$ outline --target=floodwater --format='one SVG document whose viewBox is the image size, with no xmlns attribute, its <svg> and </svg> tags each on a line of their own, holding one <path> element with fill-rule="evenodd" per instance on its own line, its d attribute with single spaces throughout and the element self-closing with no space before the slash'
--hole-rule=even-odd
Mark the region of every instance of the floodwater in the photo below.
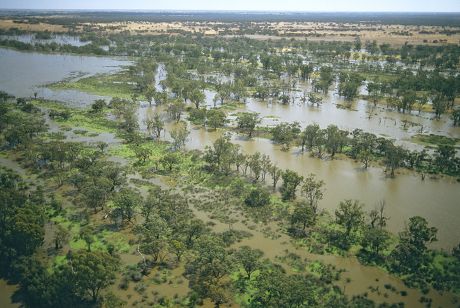
<svg viewBox="0 0 460 308">
<path fill-rule="evenodd" d="M 333 213 L 340 201 L 347 199 L 359 199 L 367 211 L 374 209 L 380 201 L 385 200 L 387 217 L 389 215 L 388 229 L 394 233 L 402 231 L 409 218 L 417 215 L 426 218 L 430 224 L 438 228 L 438 241 L 432 244 L 433 248 L 450 250 L 460 242 L 460 226 L 457 220 L 460 215 L 460 184 L 454 178 L 439 176 L 422 180 L 419 174 L 402 169 L 398 170 L 396 178 L 388 178 L 381 166 L 370 166 L 366 171 L 361 164 L 348 159 L 323 160 L 312 157 L 307 152 L 302 154 L 298 148 L 294 147 L 289 151 L 283 151 L 269 140 L 262 138 L 254 138 L 250 140 L 234 133 L 231 141 L 240 145 L 243 153 L 252 154 L 258 151 L 269 156 L 271 160 L 281 168 L 294 170 L 304 176 L 313 173 L 326 183 L 326 192 L 320 206 Z M 422 125 L 424 133 L 434 133 L 459 138 L 460 128 L 454 128 L 447 116 L 439 121 L 431 120 L 430 115 L 422 113 L 402 114 L 385 110 L 383 106 L 376 106 L 369 120 L 369 105 L 366 101 L 360 100 L 353 104 L 351 110 L 336 107 L 346 103 L 331 91 L 324 103 L 318 107 L 301 104 L 298 100 L 292 104 L 284 105 L 277 103 L 262 102 L 251 99 L 238 111 L 247 111 L 258 112 L 264 118 L 262 125 L 274 125 L 278 122 L 288 122 L 299 121 L 302 127 L 312 123 L 317 123 L 323 128 L 332 123 L 343 129 L 352 130 L 357 128 L 394 139 L 406 148 L 421 150 L 423 147 L 410 141 L 411 136 L 418 133 Z M 186 145 L 187 149 L 202 150 L 209 146 L 224 132 L 220 131 L 209 131 L 201 127 L 195 127 L 189 124 L 190 132 Z M 138 113 L 140 128 L 146 130 L 143 120 L 154 112 L 164 113 L 166 106 L 154 107 L 142 103 Z M 206 108 L 214 106 L 213 98 L 215 93 L 206 89 Z M 157 84 L 165 77 L 165 68 L 161 65 L 155 80 Z M 164 138 L 170 140 L 169 132 L 175 123 L 167 123 Z M 403 121 L 415 123 L 404 128 Z M 307 83 L 302 87 L 311 87 Z"/>
<path fill-rule="evenodd" d="M 240 217 L 233 215 L 235 217 L 228 217 L 236 220 L 231 229 L 249 232 L 253 235 L 248 238 L 244 238 L 241 242 L 234 244 L 235 248 L 246 245 L 254 249 L 258 249 L 264 252 L 264 257 L 279 263 L 277 257 L 281 257 L 286 255 L 286 253 L 294 253 L 307 261 L 319 261 L 325 264 L 330 264 L 335 266 L 337 270 L 342 269 L 346 271 L 341 274 L 340 280 L 333 283 L 341 288 L 344 293 L 349 296 L 361 295 L 367 292 L 369 298 L 379 303 L 385 302 L 395 304 L 403 301 L 407 307 L 425 307 L 419 300 L 423 295 L 419 290 L 407 288 L 401 280 L 376 267 L 362 265 L 355 257 L 345 257 L 330 255 L 320 255 L 309 253 L 300 247 L 294 246 L 287 235 L 278 233 L 279 237 L 275 238 L 266 236 L 260 229 L 262 227 L 268 227 L 274 231 L 278 228 L 273 222 L 267 226 L 259 226 L 255 228 L 250 228 L 241 222 Z M 433 301 L 432 303 L 434 307 L 449 307 L 454 305 L 453 302 L 458 300 L 456 296 L 448 292 L 442 293 L 435 290 L 431 290 L 425 297 L 430 297 Z M 196 216 L 205 222 L 212 222 L 212 227 L 215 232 L 222 232 L 230 229 L 228 224 L 210 218 L 209 214 L 202 211 L 193 206 L 192 209 Z M 385 289 L 385 285 L 392 285 L 398 292 L 394 292 Z M 293 273 L 289 267 L 282 265 L 289 273 Z M 401 295 L 400 291 L 407 291 L 406 297 Z M 371 287 L 378 291 L 372 292 L 369 288 Z"/>
<path fill-rule="evenodd" d="M 277 103 L 263 102 L 251 99 L 248 102 L 245 107 L 245 111 L 258 112 L 264 119 L 262 124 L 271 125 L 275 125 L 281 122 L 299 122 L 302 127 L 306 126 L 313 123 L 318 123 L 320 127 L 324 128 L 331 124 L 336 125 L 341 129 L 351 131 L 356 128 L 382 136 L 397 140 L 398 143 L 410 149 L 419 148 L 418 146 L 410 142 L 410 137 L 420 133 L 442 135 L 458 138 L 460 137 L 460 128 L 453 126 L 447 114 L 440 120 L 432 120 L 432 115 L 422 112 L 419 116 L 417 111 L 412 112 L 412 114 L 404 114 L 393 111 L 387 111 L 384 106 L 378 106 L 373 109 L 373 104 L 363 100 L 359 100 L 351 105 L 351 109 L 344 109 L 339 107 L 348 104 L 334 93 L 330 93 L 325 100 L 325 102 L 318 107 L 301 103 L 297 101 L 293 104 L 285 105 Z"/>
<path fill-rule="evenodd" d="M 112 73 L 131 63 L 130 61 L 105 57 L 68 55 L 58 54 L 44 54 L 32 52 L 21 52 L 4 48 L 0 48 L 0 90 L 1 90 L 13 95 L 22 97 L 33 96 L 34 92 L 37 92 L 38 96 L 47 99 L 55 99 L 78 105 L 78 106 L 88 104 L 101 97 L 73 90 L 56 91 L 41 87 L 47 84 L 52 83 L 66 79 L 76 79 L 104 73 Z"/>
<path fill-rule="evenodd" d="M 367 211 L 374 209 L 381 200 L 386 200 L 386 212 L 390 219 L 388 223 L 388 229 L 395 233 L 401 231 L 410 217 L 418 215 L 426 218 L 430 224 L 438 228 L 438 241 L 434 243 L 432 247 L 450 250 L 460 242 L 460 226 L 457 221 L 460 216 L 460 184 L 454 179 L 447 177 L 436 179 L 426 178 L 423 182 L 420 175 L 404 170 L 400 170 L 394 179 L 386 177 L 382 167 L 370 167 L 366 170 L 362 169 L 362 165 L 348 159 L 323 160 L 309 156 L 308 152 L 302 154 L 296 147 L 287 152 L 283 151 L 269 140 L 261 138 L 254 138 L 250 140 L 233 133 L 232 141 L 241 146 L 242 153 L 251 154 L 258 152 L 269 155 L 271 160 L 281 168 L 294 170 L 304 176 L 312 173 L 316 174 L 317 178 L 326 181 L 324 198 L 320 203 L 320 207 L 333 212 L 344 199 L 357 199 L 363 202 Z M 204 129 L 192 129 L 186 148 L 202 150 L 220 136 L 223 132 L 208 131 Z"/>
<path fill-rule="evenodd" d="M 460 242 L 460 226 L 457 221 L 460 216 L 460 184 L 454 178 L 439 176 L 431 179 L 428 175 L 423 181 L 419 174 L 403 169 L 399 169 L 395 178 L 390 178 L 385 175 L 383 166 L 370 166 L 366 171 L 361 164 L 349 159 L 341 159 L 327 160 L 311 157 L 308 152 L 302 153 L 299 148 L 294 147 L 289 151 L 282 151 L 281 147 L 264 138 L 254 138 L 250 140 L 238 134 L 232 133 L 232 142 L 240 145 L 242 151 L 246 154 L 253 154 L 257 152 L 268 155 L 273 162 L 280 168 L 294 170 L 304 176 L 312 173 L 316 174 L 317 178 L 325 181 L 325 195 L 319 206 L 333 213 L 338 206 L 339 202 L 348 199 L 356 199 L 362 202 L 366 211 L 374 209 L 380 201 L 385 200 L 387 217 L 389 215 L 388 229 L 394 233 L 402 231 L 409 218 L 417 215 L 426 218 L 431 225 L 438 228 L 438 241 L 433 243 L 432 247 L 449 251 Z M 211 146 L 216 139 L 223 135 L 224 131 L 212 131 L 189 124 L 190 133 L 186 145 L 187 149 L 204 151 L 207 146 Z M 155 112 L 163 113 L 166 107 L 162 106 L 156 108 L 145 105 L 139 109 L 138 113 L 140 128 L 145 130 L 144 119 Z M 163 139 L 172 140 L 168 132 L 174 127 L 174 123 L 168 122 L 166 128 Z"/>
<path fill-rule="evenodd" d="M 460 184 L 450 177 L 426 178 L 423 182 L 418 174 L 400 169 L 395 179 L 386 178 L 381 167 L 372 166 L 364 171 L 361 165 L 350 160 L 322 160 L 310 157 L 308 153 L 301 154 L 296 147 L 286 153 L 266 139 L 256 138 L 249 140 L 237 134 L 232 134 L 232 141 L 240 145 L 244 153 L 251 154 L 257 151 L 270 156 L 271 160 L 281 168 L 294 170 L 303 175 L 314 173 L 327 184 L 324 199 L 320 203 L 320 207 L 333 212 L 343 199 L 358 199 L 364 203 L 366 211 L 372 210 L 380 200 L 386 200 L 386 212 L 389 217 L 388 229 L 395 233 L 401 230 L 410 217 L 417 215 L 427 218 L 430 224 L 438 228 L 438 240 L 432 247 L 448 250 L 457 245 L 460 238 L 460 226 L 457 220 L 460 215 Z M 409 141 L 411 135 L 418 133 L 422 124 L 424 133 L 434 133 L 460 138 L 460 128 L 453 128 L 446 116 L 440 121 L 433 121 L 428 114 L 403 115 L 395 112 L 388 112 L 380 107 L 374 109 L 369 119 L 369 103 L 359 100 L 351 106 L 351 110 L 338 108 L 343 102 L 332 90 L 321 106 L 315 107 L 299 103 L 298 98 L 294 104 L 284 105 L 249 99 L 241 111 L 259 112 L 264 118 L 264 124 L 272 125 L 282 121 L 288 122 L 299 121 L 303 126 L 316 122 L 323 128 L 332 123 L 343 129 L 361 128 L 366 131 L 396 139 L 404 146 L 418 148 Z M 30 96 L 40 85 L 68 78 L 85 76 L 115 71 L 130 62 L 110 58 L 61 55 L 49 55 L 19 52 L 0 48 L 0 89 L 18 96 Z M 339 282 L 339 286 L 349 294 L 364 293 L 369 285 L 379 287 L 382 293 L 391 291 L 383 290 L 383 284 L 390 283 L 399 290 L 408 290 L 408 296 L 404 298 L 397 294 L 389 293 L 391 300 L 404 301 L 411 307 L 422 306 L 417 300 L 421 296 L 419 291 L 407 289 L 401 281 L 374 267 L 363 266 L 354 258 L 312 255 L 294 247 L 285 235 L 278 239 L 267 238 L 259 230 L 248 230 L 254 235 L 241 243 L 263 250 L 268 258 L 284 255 L 285 248 L 311 260 L 320 260 L 348 270 L 343 276 L 351 279 L 351 283 Z M 222 135 L 222 131 L 208 131 L 200 127 L 193 127 L 189 124 L 191 132 L 186 145 L 188 149 L 202 150 Z M 92 97 L 79 91 L 56 94 L 45 88 L 38 88 L 39 97 L 51 98 L 55 95 L 62 95 L 60 100 L 74 104 L 92 102 Z M 427 295 L 433 298 L 435 306 L 450 306 L 450 296 L 443 296 L 436 292 Z M 139 109 L 139 122 L 144 129 L 143 121 L 147 113 L 155 112 L 156 108 L 143 104 Z M 160 66 L 155 85 L 160 90 L 159 81 L 167 76 L 164 67 Z M 1 294 L 12 294 L 15 290 L 0 280 Z M 212 108 L 214 94 L 211 90 L 206 92 L 206 105 Z M 10 307 L 10 302 L 1 296 L 0 307 Z M 243 223 L 235 223 L 234 228 L 242 230 L 247 230 Z M 100 134 L 101 139 L 107 137 L 109 143 L 116 142 L 113 137 Z M 229 225 L 217 223 L 216 228 L 224 230 Z M 415 123 L 403 128 L 403 119 Z M 204 213 L 194 212 L 205 221 Z M 168 123 L 167 128 L 173 127 L 174 123 Z M 72 134 L 69 138 L 80 140 Z M 158 111 L 164 112 L 164 105 Z M 167 132 L 163 138 L 170 138 Z M 378 295 L 370 294 L 371 298 Z"/>
<path fill-rule="evenodd" d="M 13 308 L 20 307 L 20 304 L 13 301 L 13 294 L 19 289 L 18 285 L 16 285 L 8 284 L 8 282 L 2 279 L 0 279 L 0 307 L 5 308 Z"/>
</svg>

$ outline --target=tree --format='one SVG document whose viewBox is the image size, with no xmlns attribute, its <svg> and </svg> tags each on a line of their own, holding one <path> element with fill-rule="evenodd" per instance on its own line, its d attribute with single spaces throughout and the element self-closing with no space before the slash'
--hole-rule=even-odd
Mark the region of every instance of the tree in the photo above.
<svg viewBox="0 0 460 308">
<path fill-rule="evenodd" d="M 271 130 L 272 136 L 272 140 L 276 143 L 282 144 L 282 148 L 283 150 L 287 150 L 290 148 L 290 144 L 295 140 L 300 132 L 300 125 L 297 121 L 293 123 L 281 123 L 276 126 Z"/>
<path fill-rule="evenodd" d="M 69 255 L 67 259 L 69 261 L 63 266 L 63 271 L 68 279 L 68 283 L 71 283 L 77 294 L 79 294 L 82 298 L 89 297 L 94 303 L 98 300 L 101 290 L 107 287 L 114 282 L 115 275 L 119 267 L 119 260 L 105 252 L 97 251 L 92 252 L 86 251 L 78 251 Z"/>
<path fill-rule="evenodd" d="M 95 231 L 93 226 L 92 225 L 89 225 L 82 227 L 79 234 L 80 239 L 81 239 L 86 243 L 87 247 L 87 251 L 91 251 L 91 246 L 94 242 L 95 241 L 94 236 Z"/>
<path fill-rule="evenodd" d="M 198 219 L 192 219 L 188 222 L 187 222 L 184 228 L 185 233 L 186 237 L 186 241 L 185 242 L 187 246 L 187 248 L 191 248 L 194 244 L 197 239 L 206 232 L 206 228 L 202 221 Z"/>
<path fill-rule="evenodd" d="M 395 170 L 399 167 L 400 167 L 406 155 L 406 151 L 402 148 L 398 146 L 393 145 L 392 143 L 388 143 L 385 150 L 384 155 L 384 163 L 386 167 L 386 168 L 390 170 L 390 176 L 393 177 L 395 176 Z"/>
<path fill-rule="evenodd" d="M 281 268 L 273 266 L 266 269 L 263 269 L 257 279 L 256 283 L 257 287 L 250 299 L 248 306 L 252 308 L 256 308 L 265 307 L 269 308 L 282 307 L 329 307 L 340 306 L 344 302 L 344 298 L 339 291 L 333 289 L 330 284 L 326 284 L 322 280 L 313 278 L 311 275 L 287 275 Z"/>
<path fill-rule="evenodd" d="M 173 169 L 175 165 L 176 165 L 180 162 L 180 158 L 177 153 L 166 153 L 159 161 L 161 165 L 162 165 L 164 170 L 169 170 L 167 171 L 172 172 Z"/>
<path fill-rule="evenodd" d="M 126 221 L 130 222 L 134 216 L 134 212 L 137 207 L 142 203 L 142 199 L 138 192 L 127 188 L 125 188 L 118 192 L 114 199 L 114 208 L 112 211 L 112 215 L 113 219 L 122 223 Z"/>
<path fill-rule="evenodd" d="M 445 144 L 441 144 L 443 145 L 438 145 L 438 147 L 435 152 L 435 163 L 437 167 L 441 170 L 447 171 L 451 169 L 453 167 L 456 153 L 455 147 L 453 145 Z"/>
<path fill-rule="evenodd" d="M 367 257 L 371 260 L 381 262 L 382 260 L 381 252 L 388 247 L 390 236 L 387 231 L 379 228 L 374 228 L 371 226 L 366 226 L 364 229 L 363 237 L 361 242 L 362 250 Z"/>
<path fill-rule="evenodd" d="M 423 96 L 419 96 L 416 101 L 418 113 L 420 116 L 421 111 L 422 111 L 424 106 L 428 103 L 428 97 L 425 95 L 421 95 Z"/>
<path fill-rule="evenodd" d="M 171 138 L 173 139 L 172 146 L 173 150 L 176 151 L 180 150 L 184 147 L 187 140 L 187 138 L 190 133 L 187 128 L 186 124 L 182 122 L 177 127 L 171 131 Z"/>
<path fill-rule="evenodd" d="M 425 264 L 429 261 L 429 257 L 426 245 L 436 240 L 437 229 L 434 227 L 429 227 L 427 220 L 419 216 L 415 216 L 410 218 L 409 217 L 409 222 L 404 231 L 399 234 L 399 243 L 391 253 L 392 266 L 393 270 L 403 273 L 418 273 Z"/>
<path fill-rule="evenodd" d="M 200 105 L 206 98 L 205 94 L 200 89 L 196 88 L 191 92 L 190 99 L 195 105 L 196 109 L 199 109 Z"/>
<path fill-rule="evenodd" d="M 260 266 L 260 259 L 263 255 L 262 251 L 258 249 L 253 249 L 248 246 L 242 246 L 236 251 L 234 255 L 236 260 L 243 268 L 246 274 L 247 280 L 250 280 L 253 272 L 257 270 Z"/>
<path fill-rule="evenodd" d="M 241 131 L 247 134 L 249 138 L 252 138 L 253 133 L 256 127 L 256 125 L 260 123 L 259 115 L 256 113 L 242 112 L 244 113 L 240 113 L 237 117 L 237 128 Z"/>
<path fill-rule="evenodd" d="M 114 113 L 118 120 L 118 124 L 119 128 L 123 130 L 127 133 L 133 133 L 139 129 L 137 114 L 137 109 L 134 108 L 134 104 L 132 104 L 128 101 L 115 98 L 113 98 L 110 103 L 110 106 L 114 109 Z"/>
<path fill-rule="evenodd" d="M 144 164 L 146 161 L 150 156 L 152 154 L 152 150 L 149 148 L 144 146 L 138 145 L 140 146 L 136 146 L 132 147 L 132 148 L 137 159 L 139 164 Z"/>
<path fill-rule="evenodd" d="M 325 133 L 326 138 L 325 143 L 326 149 L 331 153 L 331 157 L 335 156 L 336 152 L 340 151 L 343 146 L 344 145 L 347 132 L 343 131 L 340 131 L 337 126 L 333 125 L 329 125 L 326 130 Z"/>
<path fill-rule="evenodd" d="M 167 92 L 163 92 L 155 91 L 153 96 L 156 106 L 159 106 L 168 102 L 168 96 Z"/>
<path fill-rule="evenodd" d="M 14 214 L 11 216 L 10 225 L 7 229 L 6 237 L 7 237 L 6 241 L 10 243 L 13 250 L 14 248 L 14 255 L 18 256 L 26 256 L 30 255 L 39 247 L 43 244 L 44 236 L 44 219 L 43 214 L 40 213 L 41 208 L 31 203 L 26 203 L 25 205 L 14 210 Z"/>
<path fill-rule="evenodd" d="M 341 73 L 339 78 L 340 82 L 338 91 L 339 95 L 343 96 L 347 101 L 351 101 L 357 96 L 359 87 L 361 86 L 362 81 L 362 77 L 355 73 Z"/>
<path fill-rule="evenodd" d="M 150 218 L 150 217 L 154 212 L 156 210 L 160 207 L 160 203 L 165 199 L 165 193 L 159 186 L 155 185 L 153 185 L 153 187 L 149 189 L 149 193 L 146 199 L 142 204 L 141 209 L 141 214 L 144 218 L 146 222 L 149 222 Z"/>
<path fill-rule="evenodd" d="M 355 39 L 354 44 L 354 50 L 358 52 L 360 52 L 362 47 L 362 43 L 360 38 L 358 35 Z"/>
<path fill-rule="evenodd" d="M 283 183 L 280 189 L 281 194 L 282 196 L 282 200 L 285 201 L 294 200 L 296 197 L 296 190 L 298 186 L 302 182 L 303 178 L 303 177 L 299 175 L 294 171 L 290 170 L 286 170 L 282 175 Z"/>
<path fill-rule="evenodd" d="M 182 255 L 184 254 L 186 250 L 186 246 L 182 240 L 175 239 L 174 238 L 171 242 L 169 246 L 172 251 L 176 256 L 177 257 L 177 261 L 180 262 L 181 260 Z"/>
<path fill-rule="evenodd" d="M 144 254 L 148 254 L 152 256 L 154 264 L 155 263 L 162 260 L 167 247 L 168 240 L 170 236 L 172 231 L 170 227 L 166 221 L 158 214 L 155 214 L 150 217 L 149 221 L 138 227 L 137 226 L 136 232 L 139 236 L 139 251 Z"/>
<path fill-rule="evenodd" d="M 386 225 L 387 221 L 389 218 L 385 216 L 385 207 L 386 203 L 385 200 L 383 200 L 379 202 L 379 207 L 373 210 L 369 213 L 370 222 L 370 226 L 373 228 L 377 228 L 383 229 Z"/>
<path fill-rule="evenodd" d="M 186 276 L 190 282 L 190 287 L 202 298 L 210 298 L 218 306 L 228 300 L 228 294 L 226 294 L 227 284 L 228 282 L 223 278 L 231 272 L 233 263 L 225 248 L 223 241 L 219 238 L 214 236 L 207 236 L 200 239 L 196 248 L 196 257 L 186 265 Z"/>
<path fill-rule="evenodd" d="M 369 133 L 360 133 L 353 138 L 354 147 L 352 149 L 355 154 L 357 159 L 358 159 L 364 164 L 364 168 L 367 169 L 370 161 L 372 157 L 376 142 L 376 135 Z"/>
<path fill-rule="evenodd" d="M 247 158 L 249 161 L 249 165 L 251 169 L 252 173 L 254 177 L 254 182 L 257 182 L 259 179 L 262 171 L 261 156 L 260 152 L 257 152 Z"/>
<path fill-rule="evenodd" d="M 272 165 L 269 170 L 270 174 L 271 178 L 272 176 L 273 189 L 275 192 L 277 183 L 278 182 L 283 173 L 283 171 L 275 165 Z"/>
<path fill-rule="evenodd" d="M 151 135 L 156 139 L 158 140 L 160 138 L 161 134 L 161 133 L 164 129 L 164 122 L 161 118 L 161 116 L 157 113 L 155 113 L 153 117 L 154 118 L 152 118 L 148 116 L 147 117 L 145 121 L 146 126 L 149 133 Z"/>
<path fill-rule="evenodd" d="M 174 101 L 168 105 L 168 114 L 171 120 L 175 120 L 173 121 L 179 122 L 181 119 L 182 114 L 185 108 L 185 104 L 181 101 L 180 100 L 176 100 Z"/>
<path fill-rule="evenodd" d="M 222 110 L 214 108 L 208 111 L 207 112 L 206 118 L 206 122 L 208 126 L 214 129 L 216 129 L 225 125 L 226 119 L 226 114 Z"/>
<path fill-rule="evenodd" d="M 292 226 L 294 227 L 299 224 L 302 226 L 302 233 L 304 233 L 306 228 L 314 225 L 316 220 L 316 215 L 315 211 L 311 205 L 308 202 L 302 201 L 298 202 L 296 202 L 294 210 L 290 217 L 290 221 Z"/>
<path fill-rule="evenodd" d="M 309 174 L 304 180 L 302 184 L 301 190 L 307 199 L 309 205 L 313 211 L 313 219 L 315 220 L 317 215 L 318 209 L 318 203 L 323 197 L 324 188 L 325 183 L 321 180 L 316 180 L 314 174 Z"/>
<path fill-rule="evenodd" d="M 436 119 L 440 119 L 442 114 L 445 112 L 448 106 L 448 103 L 446 99 L 443 95 L 438 93 L 438 94 L 435 95 L 431 97 L 432 105 L 435 112 L 435 117 Z"/>
<path fill-rule="evenodd" d="M 268 85 L 258 85 L 257 87 L 256 85 L 254 96 L 261 99 L 263 102 L 269 95 L 269 90 Z"/>
<path fill-rule="evenodd" d="M 314 68 L 312 64 L 305 64 L 300 66 L 300 72 L 301 78 L 305 81 L 310 79 L 310 77 L 314 70 Z"/>
<path fill-rule="evenodd" d="M 310 103 L 310 104 L 318 106 L 320 106 L 322 102 L 322 98 L 321 96 L 316 94 L 312 92 L 311 91 L 308 95 L 308 99 Z"/>
<path fill-rule="evenodd" d="M 145 98 L 149 103 L 150 106 L 152 106 L 152 101 L 155 96 L 156 92 L 156 90 L 154 86 L 150 84 L 150 86 L 149 84 L 145 90 L 144 94 Z"/>
<path fill-rule="evenodd" d="M 309 124 L 300 135 L 302 151 L 303 152 L 305 147 L 306 147 L 311 150 L 316 144 L 317 138 L 319 134 L 320 128 L 318 124 Z"/>
<path fill-rule="evenodd" d="M 230 174 L 231 168 L 231 164 L 234 163 L 235 157 L 239 156 L 240 152 L 238 146 L 231 143 L 228 134 L 219 138 L 213 143 L 212 147 L 206 147 L 204 157 L 204 159 L 207 164 L 209 169 L 214 172 L 222 173 L 226 175 Z"/>
<path fill-rule="evenodd" d="M 323 91 L 324 95 L 328 93 L 328 90 L 334 79 L 332 68 L 327 66 L 322 66 L 320 69 L 320 77 L 318 82 L 316 85 L 318 89 Z"/>
<path fill-rule="evenodd" d="M 460 125 L 460 109 L 456 109 L 452 111 L 452 113 L 451 117 L 453 121 L 453 125 L 456 126 Z"/>
<path fill-rule="evenodd" d="M 413 106 L 417 99 L 416 92 L 412 90 L 407 90 L 409 91 L 404 91 L 400 100 L 400 106 L 399 106 L 403 113 L 404 113 L 407 111 L 411 111 Z"/>
<path fill-rule="evenodd" d="M 362 209 L 362 205 L 356 200 L 347 200 L 340 202 L 339 207 L 335 212 L 336 220 L 337 223 L 345 228 L 346 237 L 349 238 L 352 231 L 354 231 L 360 227 L 364 220 L 364 213 Z"/>
<path fill-rule="evenodd" d="M 373 82 L 371 81 L 367 83 L 367 89 L 369 96 L 371 99 L 374 105 L 375 107 L 377 103 L 381 96 L 381 91 L 380 93 L 381 85 L 381 84 L 377 82 Z"/>
<path fill-rule="evenodd" d="M 58 250 L 64 246 L 67 242 L 70 236 L 70 235 L 69 231 L 62 226 L 57 224 L 54 236 L 55 249 Z"/>
</svg>

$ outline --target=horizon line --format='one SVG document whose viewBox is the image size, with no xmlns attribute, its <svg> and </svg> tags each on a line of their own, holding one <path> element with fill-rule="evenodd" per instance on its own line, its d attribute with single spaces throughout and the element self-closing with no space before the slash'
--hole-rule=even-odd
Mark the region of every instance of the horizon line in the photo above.
<svg viewBox="0 0 460 308">
<path fill-rule="evenodd" d="M 405 13 L 412 14 L 410 13 L 427 14 L 460 14 L 460 11 L 389 11 L 332 11 L 314 10 L 310 11 L 306 10 L 299 11 L 287 10 L 226 10 L 214 10 L 200 9 L 196 10 L 180 9 L 128 9 L 90 8 L 86 9 L 82 8 L 11 8 L 0 8 L 0 11 L 71 11 L 103 12 L 174 12 L 179 13 L 183 12 L 208 13 L 332 13 L 330 14 L 339 13 Z"/>
</svg>

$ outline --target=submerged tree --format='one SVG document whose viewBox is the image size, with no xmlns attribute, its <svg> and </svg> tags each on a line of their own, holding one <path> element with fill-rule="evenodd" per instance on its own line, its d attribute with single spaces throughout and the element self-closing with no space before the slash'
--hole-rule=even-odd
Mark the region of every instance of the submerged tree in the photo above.
<svg viewBox="0 0 460 308">
<path fill-rule="evenodd" d="M 171 131 L 171 138 L 173 139 L 172 146 L 173 150 L 177 151 L 182 149 L 185 145 L 187 138 L 190 133 L 187 128 L 187 124 L 183 122 L 178 124 L 176 128 Z"/>
<path fill-rule="evenodd" d="M 260 123 L 259 115 L 256 113 L 243 112 L 245 113 L 240 113 L 237 117 L 237 126 L 240 131 L 246 133 L 250 139 L 252 136 L 255 130 L 256 126 L 256 125 Z"/>
</svg>

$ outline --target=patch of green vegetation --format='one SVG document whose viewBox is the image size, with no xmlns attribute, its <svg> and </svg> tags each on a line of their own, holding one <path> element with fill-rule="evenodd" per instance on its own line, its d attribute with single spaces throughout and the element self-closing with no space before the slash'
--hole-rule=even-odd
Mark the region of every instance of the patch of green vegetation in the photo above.
<svg viewBox="0 0 460 308">
<path fill-rule="evenodd" d="M 106 117 L 106 114 L 95 114 L 83 109 L 71 108 L 60 103 L 46 100 L 33 100 L 32 103 L 37 106 L 45 108 L 51 112 L 56 112 L 65 113 L 69 116 L 63 117 L 55 117 L 54 121 L 58 123 L 62 126 L 69 128 L 66 130 L 74 129 L 76 134 L 80 133 L 83 134 L 83 130 L 86 130 L 89 135 L 97 133 L 107 132 L 116 133 L 116 123 Z"/>
<path fill-rule="evenodd" d="M 64 255 L 59 255 L 54 258 L 54 265 L 56 266 L 60 266 L 66 263 L 66 256 Z"/>
<path fill-rule="evenodd" d="M 87 130 L 93 132 L 100 133 L 105 132 L 109 132 L 114 133 L 116 130 L 116 123 L 115 123 L 100 115 L 91 115 L 80 113 L 73 113 L 70 119 L 66 120 L 62 120 L 58 119 L 57 122 L 60 123 L 64 123 L 73 127 L 79 127 Z"/>
<path fill-rule="evenodd" d="M 98 95 L 125 98 L 131 98 L 131 96 L 135 91 L 135 84 L 127 72 L 123 71 L 115 74 L 100 74 L 80 79 L 76 81 L 63 81 L 52 84 L 47 87 L 57 90 L 69 89 L 82 91 Z"/>
<path fill-rule="evenodd" d="M 221 106 L 219 108 L 225 111 L 234 111 L 240 109 L 244 106 L 244 103 L 236 101 L 232 101 L 230 102 L 223 102 L 225 103 Z"/>
<path fill-rule="evenodd" d="M 444 145 L 455 146 L 459 143 L 460 139 L 458 138 L 451 138 L 446 136 L 436 135 L 432 134 L 428 135 L 417 134 L 412 137 L 412 140 L 418 143 L 431 146 L 440 146 Z"/>
</svg>

